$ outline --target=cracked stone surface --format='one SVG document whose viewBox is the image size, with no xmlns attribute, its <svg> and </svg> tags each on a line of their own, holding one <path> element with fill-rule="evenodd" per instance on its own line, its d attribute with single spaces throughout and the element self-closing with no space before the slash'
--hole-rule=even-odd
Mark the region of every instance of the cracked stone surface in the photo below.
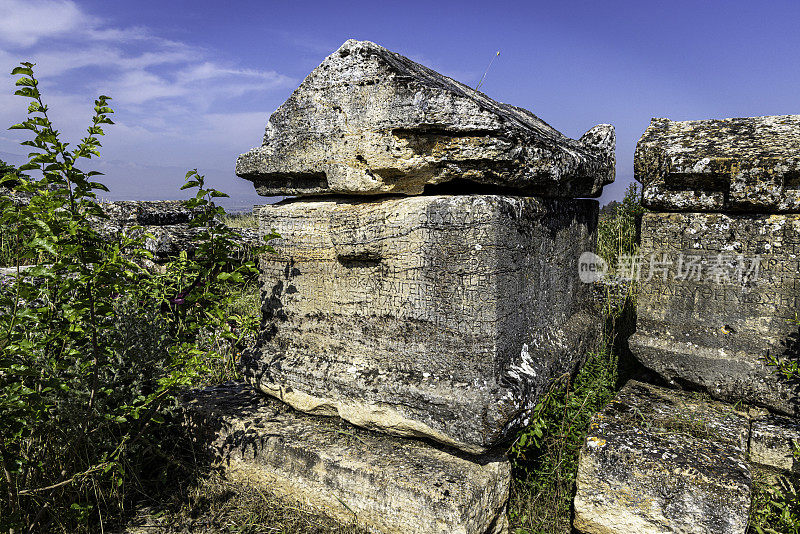
<svg viewBox="0 0 800 534">
<path fill-rule="evenodd" d="M 673 121 L 663 118 L 654 118 L 637 144 L 634 162 L 635 178 L 643 184 L 643 205 L 651 209 L 673 211 L 800 212 L 800 115 L 758 117 L 689 121 Z"/>
<path fill-rule="evenodd" d="M 755 419 L 752 423 L 750 441 L 750 461 L 781 471 L 787 472 L 800 473 L 800 464 L 793 454 L 793 448 L 800 445 L 800 422 L 796 419 L 778 416 L 771 414 Z"/>
<path fill-rule="evenodd" d="M 592 419 L 579 459 L 574 526 L 578 531 L 588 534 L 645 534 L 687 532 L 699 534 L 744 534 L 747 526 L 752 480 L 747 462 L 748 416 L 729 405 L 710 400 L 701 395 L 673 391 L 630 380 L 608 405 Z"/>
<path fill-rule="evenodd" d="M 474 186 L 490 186 L 493 192 L 513 192 L 554 197 L 599 197 L 603 186 L 613 181 L 615 169 L 615 136 L 613 126 L 604 124 L 593 127 L 578 140 L 571 140 L 525 109 L 494 101 L 481 93 L 369 41 L 348 40 L 315 69 L 269 119 L 262 145 L 238 157 L 235 174 L 252 181 L 260 195 L 381 194 L 420 194 L 429 187 L 446 185 L 458 192 L 468 192 Z"/>
<path fill-rule="evenodd" d="M 259 209 L 261 233 L 277 230 L 283 239 L 271 242 L 277 252 L 260 258 L 264 326 L 258 346 L 243 355 L 244 375 L 254 386 L 300 410 L 316 414 L 337 415 L 357 425 L 398 435 L 424 437 L 473 453 L 481 453 L 511 436 L 556 377 L 572 370 L 595 347 L 600 322 L 593 305 L 591 284 L 583 284 L 578 277 L 578 258 L 583 251 L 595 249 L 597 204 L 594 200 L 562 200 L 490 195 L 422 196 L 387 199 L 292 200 Z"/>
<path fill-rule="evenodd" d="M 505 510 L 510 485 L 510 464 L 504 456 L 467 457 L 451 449 L 442 449 L 417 440 L 394 437 L 354 427 L 338 419 L 300 413 L 242 383 L 229 383 L 194 392 L 186 400 L 187 424 L 193 429 L 196 440 L 224 470 L 226 477 L 234 482 L 266 490 L 278 496 L 303 503 L 344 522 L 355 521 L 370 531 L 389 534 L 508 534 Z"/>
<path fill-rule="evenodd" d="M 800 383 L 780 377 L 767 362 L 767 356 L 786 362 L 796 361 L 800 354 L 800 328 L 794 320 L 800 310 L 800 214 L 646 213 L 642 219 L 640 254 L 642 258 L 637 309 L 637 331 L 629 340 L 630 349 L 638 360 L 675 386 L 691 389 L 702 388 L 714 397 L 733 403 L 741 401 L 762 406 L 786 415 L 800 416 Z"/>
</svg>

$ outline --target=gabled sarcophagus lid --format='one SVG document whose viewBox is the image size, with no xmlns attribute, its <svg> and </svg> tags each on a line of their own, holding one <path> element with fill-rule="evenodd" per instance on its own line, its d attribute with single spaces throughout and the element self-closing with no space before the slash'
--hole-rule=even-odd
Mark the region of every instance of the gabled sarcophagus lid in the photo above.
<svg viewBox="0 0 800 534">
<path fill-rule="evenodd" d="M 800 212 L 800 115 L 758 117 L 687 121 L 673 121 L 663 118 L 654 118 L 637 145 L 634 164 L 636 179 L 643 184 L 643 204 L 650 209 L 675 211 Z"/>
<path fill-rule="evenodd" d="M 449 184 L 451 192 L 467 191 L 475 186 L 492 186 L 494 192 L 518 193 L 567 198 L 600 196 L 603 186 L 614 181 L 615 137 L 613 125 L 597 125 L 577 140 L 570 139 L 527 110 L 494 101 L 482 93 L 371 42 L 348 40 L 315 69 L 269 119 L 262 145 L 238 157 L 236 174 L 253 182 L 260 195 L 337 195 L 420 194 L 428 187 Z"/>
</svg>

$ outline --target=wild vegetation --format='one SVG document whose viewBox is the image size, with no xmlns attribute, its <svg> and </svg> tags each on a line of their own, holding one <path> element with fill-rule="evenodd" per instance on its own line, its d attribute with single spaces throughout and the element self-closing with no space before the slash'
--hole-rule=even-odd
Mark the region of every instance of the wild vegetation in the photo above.
<svg viewBox="0 0 800 534">
<path fill-rule="evenodd" d="M 227 216 L 212 200 L 224 194 L 207 187 L 202 176 L 190 170 L 183 188 L 195 191 L 186 204 L 202 213 L 192 224 L 202 229 L 193 253 L 182 253 L 157 274 L 145 269 L 135 260 L 148 256 L 141 239 L 123 235 L 111 242 L 99 236 L 90 221 L 104 216 L 95 195 L 106 188 L 94 179 L 99 174 L 78 169 L 99 155 L 100 137 L 112 122 L 108 96 L 98 97 L 87 136 L 71 149 L 51 123 L 31 63 L 16 68 L 18 95 L 28 99 L 28 119 L 12 128 L 29 131 L 32 137 L 22 144 L 31 148 L 29 163 L 17 169 L 0 161 L 0 183 L 31 197 L 28 204 L 15 203 L 7 196 L 0 196 L 0 264 L 17 272 L 0 283 L 0 531 L 94 532 L 119 529 L 143 519 L 149 532 L 202 531 L 211 532 L 359 532 L 353 525 L 341 525 L 294 504 L 282 502 L 256 488 L 235 487 L 194 460 L 191 443 L 182 436 L 176 416 L 181 390 L 238 378 L 235 359 L 243 346 L 252 341 L 259 323 L 259 293 L 253 256 L 269 248 L 255 249 L 242 260 L 234 229 L 255 227 L 253 217 Z M 630 331 L 635 295 L 631 285 L 611 286 L 603 300 L 603 334 L 598 348 L 575 374 L 563 375 L 534 410 L 528 427 L 521 431 L 508 451 L 515 471 L 508 514 L 515 534 L 569 532 L 578 456 L 591 417 L 610 400 L 630 373 L 624 339 Z M 622 255 L 636 254 L 636 223 L 642 212 L 636 185 L 630 186 L 623 201 L 602 213 L 598 229 L 598 253 L 613 269 Z M 758 484 L 751 520 L 754 532 L 800 532 L 800 503 L 796 481 L 784 478 L 779 485 Z M 797 366 L 774 364 L 789 379 L 799 379 Z"/>
<path fill-rule="evenodd" d="M 602 308 L 603 328 L 599 346 L 575 375 L 565 375 L 553 385 L 550 392 L 536 407 L 528 427 L 522 430 L 508 452 L 514 471 L 509 517 L 514 534 L 553 533 L 567 533 L 571 531 L 571 509 L 574 496 L 579 452 L 585 438 L 591 417 L 612 399 L 630 373 L 624 351 L 623 334 L 632 327 L 629 310 L 636 304 L 633 286 L 626 284 L 616 286 L 612 284 L 603 288 Z M 642 214 L 637 187 L 633 183 L 628 189 L 624 199 L 601 217 L 598 228 L 598 254 L 612 267 L 620 255 L 637 253 L 636 236 L 637 218 Z"/>
<path fill-rule="evenodd" d="M 751 529 L 759 534 L 800 534 L 800 474 L 775 476 L 769 473 L 758 473 L 754 480 L 754 489 L 753 502 L 749 520 Z M 786 357 L 780 359 L 774 356 L 767 356 L 766 361 L 779 377 L 798 388 L 800 384 L 800 356 L 796 339 L 789 343 L 790 348 Z M 793 451 L 795 465 L 800 465 L 800 445 L 796 444 Z M 800 322 L 796 317 L 794 322 L 800 326 Z"/>
<path fill-rule="evenodd" d="M 105 126 L 112 124 L 108 97 L 98 97 L 87 135 L 73 148 L 62 139 L 50 120 L 30 62 L 14 69 L 18 95 L 28 99 L 28 118 L 11 129 L 27 130 L 32 137 L 22 143 L 30 149 L 29 162 L 17 170 L 37 177 L 24 177 L 7 169 L 2 183 L 30 197 L 29 203 L 14 203 L 9 196 L 0 197 L 0 216 L 4 261 L 16 272 L 0 286 L 0 490 L 0 530 L 95 532 L 120 520 L 136 497 L 166 483 L 180 464 L 172 462 L 174 441 L 166 438 L 181 388 L 201 383 L 208 375 L 222 380 L 234 374 L 230 352 L 256 326 L 250 315 L 229 313 L 236 298 L 234 289 L 252 282 L 256 269 L 253 263 L 235 257 L 235 232 L 218 221 L 223 212 L 211 202 L 224 194 L 206 187 L 202 175 L 189 171 L 183 189 L 195 190 L 186 205 L 201 212 L 191 224 L 200 229 L 195 251 L 171 261 L 160 275 L 140 267 L 136 260 L 148 256 L 141 239 L 122 235 L 111 241 L 100 236 L 91 221 L 106 216 L 96 201 L 96 192 L 108 190 L 94 178 L 100 173 L 78 169 L 98 153 Z"/>
</svg>

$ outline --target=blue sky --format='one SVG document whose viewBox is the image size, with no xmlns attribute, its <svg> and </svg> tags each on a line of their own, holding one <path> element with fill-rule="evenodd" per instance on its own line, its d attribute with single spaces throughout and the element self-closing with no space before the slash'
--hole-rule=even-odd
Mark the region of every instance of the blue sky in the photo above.
<svg viewBox="0 0 800 534">
<path fill-rule="evenodd" d="M 7 73 L 20 61 L 33 60 L 56 125 L 72 140 L 81 135 L 90 115 L 93 99 L 102 92 L 111 96 L 117 125 L 108 128 L 97 170 L 105 171 L 112 199 L 182 198 L 178 190 L 186 170 L 196 167 L 218 187 L 233 194 L 231 205 L 247 206 L 260 202 L 250 183 L 234 177 L 235 156 L 260 143 L 268 117 L 314 67 L 348 38 L 369 39 L 474 87 L 495 52 L 500 49 L 481 89 L 494 99 L 527 108 L 570 137 L 577 137 L 597 123 L 613 123 L 617 130 L 617 183 L 607 188 L 603 201 L 618 198 L 631 179 L 634 145 L 653 116 L 678 120 L 800 113 L 800 32 L 800 1 L 594 1 L 460 2 L 440 1 L 367 2 L 235 1 L 0 0 L 0 70 Z M 0 126 L 24 120 L 25 102 L 13 94 L 13 78 L 0 76 Z M 20 132 L 0 130 L 0 158 L 18 163 L 27 150 L 19 146 Z"/>
</svg>

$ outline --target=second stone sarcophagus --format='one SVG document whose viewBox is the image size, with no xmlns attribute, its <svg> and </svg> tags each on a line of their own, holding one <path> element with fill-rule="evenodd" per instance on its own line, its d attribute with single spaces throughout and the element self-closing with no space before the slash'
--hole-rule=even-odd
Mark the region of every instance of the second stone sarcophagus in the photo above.
<svg viewBox="0 0 800 534">
<path fill-rule="evenodd" d="M 630 339 L 630 347 L 639 360 L 671 383 L 686 388 L 700 388 L 725 401 L 754 403 L 788 415 L 800 415 L 800 388 L 796 381 L 787 379 L 776 371 L 776 364 L 795 365 L 800 354 L 800 263 L 800 203 L 798 193 L 800 115 L 676 122 L 655 118 L 637 145 L 635 161 L 636 178 L 643 184 L 643 205 L 660 212 L 646 213 L 641 226 L 641 253 L 634 277 L 640 280 L 636 334 Z"/>
<path fill-rule="evenodd" d="M 594 247 L 597 212 L 596 201 L 489 195 L 419 196 L 379 200 L 341 199 L 311 202 L 291 201 L 259 209 L 262 231 L 277 230 L 283 238 L 274 244 L 277 253 L 262 257 L 263 309 L 267 323 L 260 348 L 245 362 L 246 374 L 257 387 L 303 411 L 340 416 L 363 427 L 376 428 L 400 435 L 425 436 L 473 453 L 481 452 L 514 431 L 555 378 L 569 371 L 594 348 L 599 322 L 590 307 L 590 287 L 578 279 L 578 257 Z"/>
</svg>

